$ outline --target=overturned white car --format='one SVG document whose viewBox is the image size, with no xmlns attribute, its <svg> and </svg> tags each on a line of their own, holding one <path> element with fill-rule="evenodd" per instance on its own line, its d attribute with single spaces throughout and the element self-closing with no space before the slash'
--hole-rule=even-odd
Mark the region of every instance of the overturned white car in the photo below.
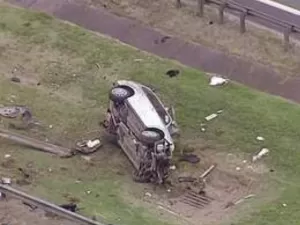
<svg viewBox="0 0 300 225">
<path fill-rule="evenodd" d="M 110 99 L 110 103 L 107 113 L 107 117 L 104 124 L 108 132 L 117 136 L 118 143 L 124 151 L 136 169 L 134 175 L 136 181 L 142 182 L 163 183 L 167 177 L 169 173 L 170 162 L 172 157 L 172 153 L 174 149 L 174 142 L 172 136 L 178 132 L 178 128 L 174 118 L 174 110 L 166 108 L 160 100 L 151 89 L 141 84 L 131 81 L 120 80 L 116 82 L 111 90 L 109 95 Z"/>
</svg>

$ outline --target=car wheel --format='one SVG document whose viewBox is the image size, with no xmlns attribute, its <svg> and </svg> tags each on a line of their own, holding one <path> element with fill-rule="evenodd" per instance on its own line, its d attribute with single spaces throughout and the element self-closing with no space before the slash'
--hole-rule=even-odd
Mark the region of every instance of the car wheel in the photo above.
<svg viewBox="0 0 300 225">
<path fill-rule="evenodd" d="M 112 88 L 110 92 L 110 96 L 109 96 L 112 101 L 115 102 L 122 102 L 127 98 L 133 95 L 133 92 L 130 88 L 124 87 L 119 86 L 121 87 L 116 87 Z"/>
<path fill-rule="evenodd" d="M 164 136 L 163 132 L 157 129 L 148 129 L 144 131 L 141 134 L 141 141 L 147 144 L 153 144 L 158 141 L 162 140 L 164 137 Z"/>
</svg>

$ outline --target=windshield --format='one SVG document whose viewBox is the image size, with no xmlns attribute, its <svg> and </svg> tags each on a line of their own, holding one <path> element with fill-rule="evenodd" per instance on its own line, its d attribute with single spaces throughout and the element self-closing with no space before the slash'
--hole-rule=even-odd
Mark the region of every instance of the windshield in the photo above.
<svg viewBox="0 0 300 225">
<path fill-rule="evenodd" d="M 142 88 L 144 92 L 147 96 L 150 102 L 151 102 L 155 109 L 158 114 L 163 122 L 167 125 L 170 124 L 171 120 L 169 115 L 166 111 L 163 105 L 156 95 L 154 94 L 152 90 L 144 86 L 142 86 Z"/>
</svg>

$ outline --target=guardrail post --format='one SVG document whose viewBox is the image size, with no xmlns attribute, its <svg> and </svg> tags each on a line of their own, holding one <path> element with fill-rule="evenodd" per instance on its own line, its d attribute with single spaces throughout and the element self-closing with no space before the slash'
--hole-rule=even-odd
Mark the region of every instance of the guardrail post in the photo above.
<svg viewBox="0 0 300 225">
<path fill-rule="evenodd" d="M 219 8 L 219 24 L 223 24 L 224 22 L 224 11 L 227 6 L 227 3 L 225 2 L 221 4 Z"/>
<path fill-rule="evenodd" d="M 176 0 L 176 6 L 177 8 L 181 8 L 182 7 L 181 0 Z"/>
<path fill-rule="evenodd" d="M 204 13 L 204 6 L 205 0 L 198 0 L 198 7 L 197 16 L 203 17 Z"/>
<path fill-rule="evenodd" d="M 248 10 L 243 10 L 240 15 L 240 33 L 242 33 L 242 34 L 246 32 L 246 22 L 245 22 L 247 14 L 248 14 Z"/>
<path fill-rule="evenodd" d="M 288 52 L 287 51 L 289 50 L 290 44 L 290 35 L 293 29 L 292 25 L 291 27 L 289 27 L 284 30 L 284 51 Z"/>
</svg>

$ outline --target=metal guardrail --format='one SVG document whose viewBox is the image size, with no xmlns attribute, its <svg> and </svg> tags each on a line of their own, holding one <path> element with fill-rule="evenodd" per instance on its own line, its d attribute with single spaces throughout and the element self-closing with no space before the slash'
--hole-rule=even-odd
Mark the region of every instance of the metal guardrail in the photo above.
<svg viewBox="0 0 300 225">
<path fill-rule="evenodd" d="M 105 224 L 95 221 L 80 215 L 67 210 L 48 202 L 33 196 L 29 195 L 14 188 L 10 187 L 6 185 L 0 184 L 0 192 L 4 193 L 9 196 L 9 195 L 15 198 L 38 207 L 43 210 L 54 213 L 56 215 L 79 224 L 86 225 L 105 225 Z"/>
<path fill-rule="evenodd" d="M 246 16 L 253 16 L 265 21 L 273 25 L 278 26 L 283 28 L 284 44 L 284 50 L 287 51 L 290 46 L 290 37 L 291 33 L 300 33 L 300 25 L 294 24 L 280 19 L 273 16 L 247 6 L 245 6 L 229 0 L 221 1 L 223 0 L 197 0 L 197 15 L 201 17 L 204 15 L 204 4 L 216 4 L 219 8 L 219 23 L 222 24 L 224 23 L 224 13 L 225 9 L 229 9 L 240 13 L 240 33 L 246 33 Z M 182 6 L 181 0 L 176 0 L 177 9 Z"/>
</svg>

